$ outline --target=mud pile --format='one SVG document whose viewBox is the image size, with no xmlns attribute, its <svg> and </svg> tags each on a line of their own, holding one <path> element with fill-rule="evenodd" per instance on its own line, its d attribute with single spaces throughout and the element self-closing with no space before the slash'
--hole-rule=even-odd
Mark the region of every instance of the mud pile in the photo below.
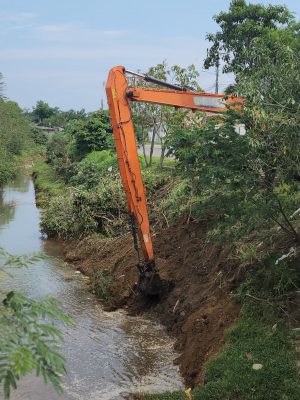
<svg viewBox="0 0 300 400">
<path fill-rule="evenodd" d="M 219 352 L 224 342 L 224 332 L 237 319 L 239 312 L 239 306 L 230 295 L 232 289 L 238 284 L 236 275 L 237 265 L 229 258 L 230 250 L 226 245 L 220 246 L 207 242 L 206 237 L 207 230 L 205 225 L 183 219 L 175 224 L 159 231 L 154 236 L 154 246 L 157 264 L 162 278 L 168 282 L 168 287 L 161 298 L 147 299 L 139 294 L 135 285 L 138 280 L 138 275 L 136 267 L 136 255 L 134 251 L 131 236 L 127 235 L 113 239 L 100 239 L 96 237 L 89 237 L 79 242 L 73 242 L 66 247 L 66 259 L 72 262 L 83 272 L 91 276 L 93 285 L 105 270 L 110 276 L 108 291 L 109 295 L 105 305 L 110 309 L 125 308 L 133 314 L 149 313 L 166 327 L 167 331 L 176 338 L 176 350 L 180 353 L 177 362 L 188 386 L 194 386 L 205 382 L 204 369 L 205 362 Z"/>
</svg>

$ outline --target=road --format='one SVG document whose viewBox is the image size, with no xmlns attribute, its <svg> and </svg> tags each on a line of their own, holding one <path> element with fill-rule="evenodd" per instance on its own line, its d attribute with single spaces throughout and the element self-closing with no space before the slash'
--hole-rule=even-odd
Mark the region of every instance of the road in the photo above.
<svg viewBox="0 0 300 400">
<path fill-rule="evenodd" d="M 160 144 L 156 144 L 154 145 L 153 156 L 156 157 L 160 157 L 161 155 L 161 146 Z M 150 143 L 145 145 L 146 155 L 149 156 L 150 152 L 151 145 Z M 138 149 L 138 153 L 141 155 L 143 155 L 143 149 L 141 145 Z"/>
</svg>

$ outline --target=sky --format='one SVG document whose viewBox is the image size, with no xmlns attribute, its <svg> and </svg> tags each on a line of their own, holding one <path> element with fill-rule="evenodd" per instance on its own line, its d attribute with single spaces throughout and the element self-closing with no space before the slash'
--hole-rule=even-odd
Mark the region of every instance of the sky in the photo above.
<svg viewBox="0 0 300 400">
<path fill-rule="evenodd" d="M 117 65 L 124 65 L 127 69 L 146 71 L 149 67 L 165 60 L 171 65 L 177 64 L 181 66 L 195 64 L 200 73 L 199 84 L 208 92 L 214 90 L 215 73 L 213 69 L 207 71 L 203 71 L 203 63 L 209 43 L 205 39 L 206 33 L 215 33 L 218 27 L 212 17 L 222 10 L 228 10 L 230 0 L 87 0 L 0 0 L 0 71 L 4 77 L 7 97 L 16 101 L 24 108 L 32 108 L 39 99 L 45 101 L 52 106 L 57 106 L 64 110 L 85 108 L 88 112 L 100 108 L 101 99 L 105 100 L 104 84 L 110 68 Z M 300 14 L 300 0 L 251 0 L 252 3 L 275 4 L 286 4 L 299 20 Z M 233 79 L 231 75 L 221 75 L 220 80 L 220 89 L 225 88 Z"/>
</svg>

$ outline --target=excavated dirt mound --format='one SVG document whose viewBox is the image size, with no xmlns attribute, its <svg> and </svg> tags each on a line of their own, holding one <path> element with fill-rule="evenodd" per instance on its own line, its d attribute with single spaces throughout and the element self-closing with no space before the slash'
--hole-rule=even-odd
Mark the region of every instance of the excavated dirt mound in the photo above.
<svg viewBox="0 0 300 400">
<path fill-rule="evenodd" d="M 230 249 L 225 245 L 221 247 L 206 241 L 206 226 L 195 222 L 187 222 L 183 219 L 175 224 L 154 234 L 154 245 L 156 256 L 156 261 L 162 278 L 167 282 L 165 290 L 160 298 L 146 298 L 139 294 L 136 288 L 138 277 L 136 266 L 136 255 L 133 249 L 132 240 L 130 235 L 123 236 L 115 239 L 100 239 L 96 237 L 91 237 L 68 245 L 66 249 L 66 258 L 74 263 L 77 268 L 90 275 L 94 285 L 104 271 L 112 271 L 112 277 L 108 289 L 109 295 L 105 305 L 110 309 L 125 308 L 132 314 L 150 313 L 164 325 L 170 334 L 176 338 L 176 349 L 180 355 L 176 361 L 179 365 L 187 386 L 194 386 L 201 383 L 205 380 L 203 368 L 208 359 L 216 355 L 224 343 L 224 332 L 237 319 L 239 312 L 239 305 L 230 297 L 230 291 L 237 285 L 240 278 L 237 273 L 238 269 L 234 262 L 229 260 Z"/>
</svg>

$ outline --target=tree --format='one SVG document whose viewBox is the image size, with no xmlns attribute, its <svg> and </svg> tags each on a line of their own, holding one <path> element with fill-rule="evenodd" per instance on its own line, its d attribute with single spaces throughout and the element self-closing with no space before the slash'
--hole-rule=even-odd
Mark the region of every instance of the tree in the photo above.
<svg viewBox="0 0 300 400">
<path fill-rule="evenodd" d="M 44 121 L 46 120 L 58 113 L 59 110 L 56 106 L 55 108 L 51 107 L 46 103 L 41 100 L 40 100 L 38 101 L 37 101 L 36 105 L 33 109 L 32 113 L 32 117 L 33 121 L 40 125 L 47 122 Z"/>
<path fill-rule="evenodd" d="M 270 5 L 266 7 L 260 4 L 247 4 L 245 0 L 232 0 L 228 12 L 221 12 L 213 18 L 222 29 L 214 34 L 208 34 L 207 38 L 212 44 L 208 52 L 208 55 L 204 62 L 205 68 L 217 65 L 221 58 L 224 63 L 224 72 L 233 72 L 237 74 L 254 67 L 255 62 L 248 52 L 249 47 L 254 39 L 267 37 L 270 38 L 270 32 L 288 28 L 291 36 L 296 40 L 299 34 L 299 24 L 296 24 L 293 16 L 285 6 L 277 6 Z M 273 41 L 269 41 L 270 49 Z"/>
<path fill-rule="evenodd" d="M 180 163 L 182 172 L 190 181 L 194 191 L 201 200 L 201 213 L 208 212 L 215 217 L 224 233 L 239 236 L 255 230 L 263 229 L 266 224 L 275 223 L 294 240 L 299 242 L 300 238 L 293 214 L 298 207 L 299 195 L 300 136 L 299 132 L 300 120 L 299 98 L 300 88 L 300 55 L 298 50 L 292 46 L 285 30 L 275 32 L 271 30 L 265 37 L 253 39 L 244 55 L 252 62 L 253 67 L 239 73 L 236 90 L 247 99 L 240 112 L 228 112 L 221 120 L 211 121 L 207 124 L 189 129 L 179 130 L 173 137 L 171 144 Z M 243 123 L 246 127 L 246 135 L 239 135 L 235 130 L 236 123 Z"/>
<path fill-rule="evenodd" d="M 3 101 L 5 97 L 4 96 L 4 85 L 3 76 L 1 72 L 0 75 L 0 102 L 2 99 Z"/>
<path fill-rule="evenodd" d="M 152 165 L 152 160 L 155 141 L 159 140 L 161 147 L 160 167 L 162 166 L 165 155 L 168 135 L 172 133 L 176 126 L 184 121 L 187 112 L 177 111 L 172 107 L 162 106 L 150 104 L 145 104 L 135 103 L 132 105 L 133 111 L 133 117 L 136 127 L 138 139 L 142 144 L 145 161 L 147 166 Z M 147 74 L 161 80 L 170 82 L 181 86 L 192 87 L 196 90 L 202 91 L 197 81 L 199 74 L 193 64 L 185 68 L 176 65 L 168 67 L 167 62 L 163 61 L 155 66 L 148 69 Z M 149 138 L 149 132 L 151 136 L 150 152 L 148 161 L 145 149 L 145 145 Z M 145 82 L 138 82 L 139 85 L 145 86 Z"/>
<path fill-rule="evenodd" d="M 1 142 L 0 151 L 0 185 L 7 181 L 9 179 L 13 178 L 16 170 L 15 156 L 20 155 L 20 154 L 30 139 L 31 136 L 29 122 L 22 112 L 17 103 L 10 101 L 0 100 L 0 144 Z"/>
<path fill-rule="evenodd" d="M 38 101 L 36 105 L 31 112 L 28 108 L 23 113 L 27 116 L 34 122 L 39 125 L 43 125 L 53 127 L 65 127 L 69 121 L 80 119 L 87 119 L 87 114 L 84 109 L 77 111 L 72 109 L 65 111 L 60 110 L 58 107 L 51 107 L 46 103 L 42 101 Z"/>
<path fill-rule="evenodd" d="M 59 321 L 63 324 L 71 324 L 72 320 L 59 309 L 56 299 L 44 299 L 40 301 L 33 300 L 21 293 L 12 291 L 4 296 L 0 310 L 0 382 L 3 386 L 3 395 L 5 400 L 10 398 L 11 388 L 16 389 L 18 381 L 26 375 L 35 371 L 38 376 L 42 376 L 45 382 L 50 381 L 58 392 L 62 392 L 61 381 L 61 376 L 66 373 L 63 357 L 60 354 L 59 342 L 62 340 L 62 333 L 55 324 Z M 2 249 L 0 249 L 1 259 L 0 272 L 5 273 L 12 267 L 18 267 L 27 266 L 39 259 L 37 255 L 29 257 L 24 257 L 12 256 L 8 254 Z"/>
<path fill-rule="evenodd" d="M 80 160 L 87 154 L 93 151 L 105 150 L 110 148 L 113 146 L 112 129 L 110 123 L 110 118 L 108 112 L 102 110 L 96 112 L 90 113 L 86 119 L 77 119 L 70 122 L 67 127 L 66 131 L 74 140 L 74 152 L 73 156 L 78 160 Z"/>
<path fill-rule="evenodd" d="M 31 127 L 31 136 L 33 140 L 37 145 L 44 146 L 46 145 L 48 141 L 48 137 L 47 136 L 42 130 L 37 127 Z"/>
</svg>

